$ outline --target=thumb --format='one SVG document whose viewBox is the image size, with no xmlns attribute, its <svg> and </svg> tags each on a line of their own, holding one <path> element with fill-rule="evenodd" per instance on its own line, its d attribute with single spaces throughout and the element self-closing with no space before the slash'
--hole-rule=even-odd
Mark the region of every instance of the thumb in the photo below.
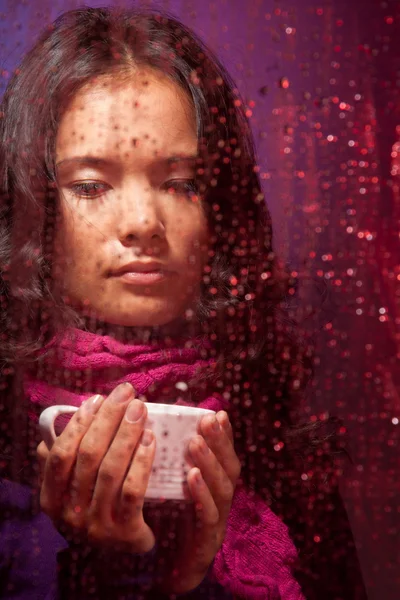
<svg viewBox="0 0 400 600">
<path fill-rule="evenodd" d="M 45 443 L 42 441 L 37 448 L 37 457 L 39 466 L 40 476 L 40 485 L 42 485 L 44 476 L 45 466 L 49 453 L 49 451 Z"/>
</svg>

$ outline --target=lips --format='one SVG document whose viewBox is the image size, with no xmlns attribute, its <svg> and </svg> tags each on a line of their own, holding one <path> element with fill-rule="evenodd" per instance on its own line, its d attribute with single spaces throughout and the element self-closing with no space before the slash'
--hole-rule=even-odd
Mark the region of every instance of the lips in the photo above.
<svg viewBox="0 0 400 600">
<path fill-rule="evenodd" d="M 118 276 L 122 275 L 126 273 L 150 273 L 158 271 L 168 271 L 162 263 L 155 261 L 146 261 L 148 262 L 140 261 L 133 261 L 122 266 L 116 269 L 111 271 L 111 276 Z"/>
<path fill-rule="evenodd" d="M 144 261 L 135 261 L 122 266 L 111 272 L 111 276 L 119 279 L 124 283 L 136 285 L 150 285 L 164 281 L 172 275 L 172 272 L 165 268 L 161 263 L 154 261 L 142 262 Z"/>
</svg>

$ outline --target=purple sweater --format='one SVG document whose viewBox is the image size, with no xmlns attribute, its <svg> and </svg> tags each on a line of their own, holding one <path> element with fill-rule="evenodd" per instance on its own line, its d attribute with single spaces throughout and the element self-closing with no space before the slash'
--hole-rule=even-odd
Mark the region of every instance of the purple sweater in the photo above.
<svg viewBox="0 0 400 600">
<path fill-rule="evenodd" d="M 27 488 L 0 478 L 0 597 L 5 600 L 85 600 L 89 598 L 103 600 L 162 600 L 167 597 L 152 589 L 155 550 L 143 555 L 105 553 L 92 548 L 77 546 L 71 547 L 55 528 L 49 518 L 42 513 L 35 514 L 32 508 L 32 492 Z M 296 557 L 296 552 L 287 532 L 287 527 L 258 499 L 240 490 L 236 493 L 234 501 L 237 505 L 235 521 L 229 520 L 224 543 L 206 577 L 197 589 L 178 597 L 187 600 L 215 599 L 222 600 L 303 600 L 304 596 L 293 576 L 291 567 Z"/>
</svg>

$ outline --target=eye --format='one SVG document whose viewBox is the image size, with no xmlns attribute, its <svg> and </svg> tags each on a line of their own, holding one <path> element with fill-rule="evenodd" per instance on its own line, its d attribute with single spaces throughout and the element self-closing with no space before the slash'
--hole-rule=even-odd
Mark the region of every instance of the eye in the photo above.
<svg viewBox="0 0 400 600">
<path fill-rule="evenodd" d="M 89 198 L 93 198 L 98 197 L 105 193 L 109 188 L 106 184 L 99 182 L 91 181 L 86 182 L 82 182 L 73 184 L 69 187 L 75 195 L 80 197 Z"/>
<path fill-rule="evenodd" d="M 199 187 L 197 181 L 194 179 L 177 179 L 175 180 L 170 180 L 166 182 L 163 187 L 168 193 L 173 194 L 183 195 L 189 197 L 199 196 Z"/>
</svg>

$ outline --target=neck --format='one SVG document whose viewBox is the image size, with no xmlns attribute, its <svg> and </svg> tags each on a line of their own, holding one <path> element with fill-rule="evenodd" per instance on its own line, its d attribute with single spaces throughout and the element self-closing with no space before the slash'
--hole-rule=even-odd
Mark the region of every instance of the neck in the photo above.
<svg viewBox="0 0 400 600">
<path fill-rule="evenodd" d="M 109 336 L 123 343 L 146 343 L 159 341 L 168 338 L 192 338 L 201 334 L 201 324 L 197 321 L 187 321 L 181 318 L 177 319 L 170 323 L 164 325 L 150 326 L 124 326 L 105 322 L 93 317 L 85 317 L 82 327 L 83 330 L 99 335 Z"/>
</svg>

